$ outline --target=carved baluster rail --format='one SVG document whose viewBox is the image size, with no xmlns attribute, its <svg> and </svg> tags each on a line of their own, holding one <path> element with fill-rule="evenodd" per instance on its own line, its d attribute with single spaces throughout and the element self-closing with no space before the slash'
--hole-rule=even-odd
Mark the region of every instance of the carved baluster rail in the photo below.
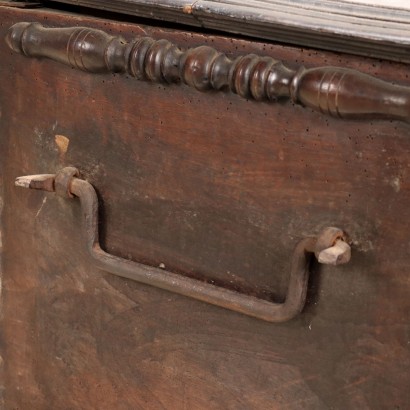
<svg viewBox="0 0 410 410">
<path fill-rule="evenodd" d="M 269 57 L 263 57 L 251 54 L 232 59 L 210 47 L 204 46 L 183 50 L 166 40 L 157 40 L 147 37 L 140 37 L 128 43 L 123 38 L 110 35 L 102 31 L 83 27 L 63 28 L 44 28 L 38 23 L 21 23 L 13 25 L 10 29 L 6 41 L 13 50 L 29 57 L 45 57 L 91 73 L 127 73 L 139 79 L 167 83 L 184 83 L 200 91 L 211 90 L 228 90 L 245 98 L 274 101 L 280 98 L 289 99 L 296 103 L 334 117 L 358 119 L 373 118 L 410 121 L 410 88 L 391 84 L 354 70 L 335 67 L 323 67 L 306 69 L 302 66 L 296 70 L 286 67 L 282 62 Z"/>
</svg>

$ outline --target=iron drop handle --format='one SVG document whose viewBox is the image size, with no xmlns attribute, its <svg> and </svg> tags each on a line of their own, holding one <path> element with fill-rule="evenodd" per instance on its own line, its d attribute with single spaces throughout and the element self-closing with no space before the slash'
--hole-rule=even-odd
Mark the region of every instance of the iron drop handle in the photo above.
<svg viewBox="0 0 410 410">
<path fill-rule="evenodd" d="M 248 54 L 232 59 L 211 47 L 203 46 L 183 50 L 166 40 L 157 40 L 147 37 L 139 37 L 128 43 L 122 37 L 110 35 L 100 30 L 83 27 L 55 28 L 46 28 L 38 23 L 21 22 L 11 26 L 5 41 L 11 49 L 28 57 L 45 57 L 75 68 L 92 73 L 126 73 L 138 79 L 164 83 L 183 83 L 200 91 L 213 90 L 228 90 L 243 97 L 258 100 L 275 101 L 279 99 L 290 99 L 295 103 L 334 117 L 350 119 L 395 119 L 409 122 L 410 118 L 410 88 L 392 84 L 352 69 L 327 66 L 308 69 L 302 66 L 294 69 L 271 57 Z"/>
<path fill-rule="evenodd" d="M 71 167 L 66 167 L 56 174 L 35 175 L 18 177 L 15 182 L 15 186 L 53 192 L 65 198 L 79 198 L 82 209 L 84 236 L 88 252 L 94 265 L 98 268 L 116 275 L 173 292 L 250 316 L 270 322 L 284 322 L 290 320 L 302 311 L 306 298 L 310 262 L 313 255 L 318 259 L 319 263 L 336 265 L 346 263 L 350 260 L 350 247 L 346 241 L 346 235 L 341 229 L 331 227 L 326 228 L 316 237 L 303 238 L 296 246 L 292 255 L 290 278 L 285 303 L 275 303 L 244 294 L 170 272 L 117 257 L 102 250 L 99 243 L 98 228 L 98 201 L 96 193 L 92 185 L 88 182 L 78 177 L 78 169 Z"/>
</svg>

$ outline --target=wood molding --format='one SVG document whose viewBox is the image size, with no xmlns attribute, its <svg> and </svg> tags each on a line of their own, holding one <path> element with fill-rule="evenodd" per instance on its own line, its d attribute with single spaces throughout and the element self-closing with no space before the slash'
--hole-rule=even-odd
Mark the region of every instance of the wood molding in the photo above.
<svg viewBox="0 0 410 410">
<path fill-rule="evenodd" d="M 90 73 L 127 73 L 138 79 L 164 83 L 183 83 L 199 91 L 214 90 L 228 90 L 243 97 L 257 100 L 275 101 L 279 99 L 287 99 L 330 116 L 349 119 L 393 119 L 408 121 L 410 117 L 410 88 L 391 84 L 355 70 L 336 67 L 322 67 L 307 69 L 301 66 L 297 69 L 288 68 L 280 61 L 272 58 L 250 54 L 231 59 L 211 47 L 204 46 L 183 50 L 167 40 L 157 40 L 147 37 L 139 37 L 128 43 L 122 37 L 110 35 L 102 31 L 83 27 L 57 28 L 44 28 L 40 23 L 27 23 L 23 22 L 12 25 L 5 40 L 11 49 L 28 57 L 45 57 Z"/>
</svg>

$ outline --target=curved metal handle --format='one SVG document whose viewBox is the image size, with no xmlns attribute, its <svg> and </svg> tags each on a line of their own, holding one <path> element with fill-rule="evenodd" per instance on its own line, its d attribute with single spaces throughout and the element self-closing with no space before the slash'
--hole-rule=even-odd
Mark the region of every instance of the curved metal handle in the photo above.
<svg viewBox="0 0 410 410">
<path fill-rule="evenodd" d="M 106 73 L 115 72 L 126 73 L 139 79 L 167 83 L 184 83 L 200 91 L 210 90 L 229 90 L 245 98 L 273 101 L 283 98 L 333 117 L 358 119 L 377 118 L 396 119 L 404 121 L 410 121 L 410 88 L 391 84 L 355 70 L 337 67 L 321 67 L 306 69 L 302 66 L 295 70 L 284 65 L 281 61 L 252 54 L 241 56 L 233 60 L 211 47 L 204 46 L 183 50 L 166 40 L 157 40 L 147 37 L 139 37 L 128 43 L 122 37 L 110 35 L 102 31 L 83 27 L 57 28 L 44 28 L 41 24 L 23 22 L 12 25 L 5 40 L 11 49 L 28 57 L 45 57 L 88 72 L 97 73 Z"/>
<path fill-rule="evenodd" d="M 310 237 L 302 240 L 297 244 L 292 257 L 290 279 L 285 303 L 274 303 L 176 274 L 164 270 L 123 259 L 109 254 L 101 249 L 98 236 L 98 201 L 96 193 L 92 185 L 86 181 L 78 178 L 78 170 L 72 167 L 68 167 L 55 174 L 24 176 L 16 179 L 16 186 L 53 192 L 67 198 L 79 197 L 81 203 L 85 238 L 87 249 L 96 267 L 116 275 L 157 287 L 270 322 L 283 322 L 291 319 L 301 312 L 305 303 L 311 256 L 314 254 L 320 263 L 336 265 L 346 263 L 350 260 L 350 248 L 346 241 L 346 237 L 343 231 L 333 227 L 324 229 L 318 237 Z"/>
</svg>

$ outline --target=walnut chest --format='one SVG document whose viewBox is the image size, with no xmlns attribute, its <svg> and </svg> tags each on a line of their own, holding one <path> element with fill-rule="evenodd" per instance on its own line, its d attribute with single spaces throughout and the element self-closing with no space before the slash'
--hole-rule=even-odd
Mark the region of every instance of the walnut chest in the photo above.
<svg viewBox="0 0 410 410">
<path fill-rule="evenodd" d="M 347 12 L 328 31 L 324 22 L 309 25 L 312 11 L 288 13 L 291 2 L 262 1 L 239 7 L 232 2 L 154 2 L 136 1 L 56 3 L 0 2 L 0 192 L 2 215 L 0 358 L 0 395 L 4 409 L 149 409 L 293 409 L 409 409 L 410 333 L 409 222 L 410 218 L 410 87 L 406 39 L 395 32 L 407 15 L 393 12 L 377 38 L 364 29 L 353 31 L 354 20 Z"/>
</svg>

